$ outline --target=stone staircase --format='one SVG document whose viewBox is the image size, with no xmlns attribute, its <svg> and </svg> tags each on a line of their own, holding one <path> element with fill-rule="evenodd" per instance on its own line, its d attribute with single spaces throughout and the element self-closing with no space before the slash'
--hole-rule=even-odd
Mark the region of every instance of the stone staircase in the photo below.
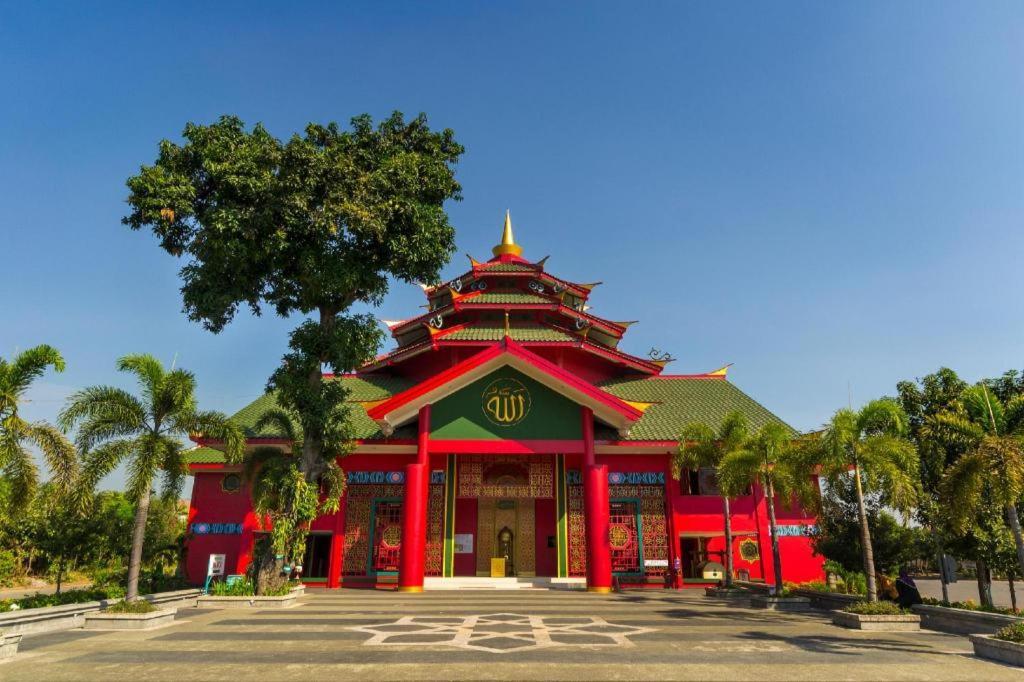
<svg viewBox="0 0 1024 682">
<path fill-rule="evenodd" d="M 466 576 L 449 578 L 433 577 L 426 577 L 424 581 L 424 589 L 429 591 L 452 590 L 530 590 L 536 591 L 555 590 L 585 590 L 585 578 L 520 577 L 477 577 Z"/>
</svg>

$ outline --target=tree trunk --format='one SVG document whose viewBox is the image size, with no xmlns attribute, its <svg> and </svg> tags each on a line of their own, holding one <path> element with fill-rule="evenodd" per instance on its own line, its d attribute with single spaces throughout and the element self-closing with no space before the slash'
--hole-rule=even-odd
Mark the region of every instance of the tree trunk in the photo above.
<svg viewBox="0 0 1024 682">
<path fill-rule="evenodd" d="M 940 582 L 942 593 L 942 601 L 945 603 L 949 603 L 949 598 L 948 585 L 946 581 L 946 577 L 944 555 L 940 544 L 938 552 L 939 571 L 940 577 Z"/>
<path fill-rule="evenodd" d="M 769 527 L 771 540 L 773 560 L 773 566 L 775 574 L 775 592 L 777 596 L 781 596 L 783 591 L 783 583 L 781 557 L 777 532 L 777 527 L 774 500 L 774 487 L 771 479 L 769 476 L 766 480 L 766 495 L 768 508 L 769 522 Z"/>
<path fill-rule="evenodd" d="M 990 607 L 993 606 L 991 591 L 991 580 L 987 564 L 983 559 L 976 559 L 976 578 L 978 586 L 979 596 L 979 600 L 982 606 Z"/>
<path fill-rule="evenodd" d="M 859 464 L 855 462 L 854 467 L 855 486 L 860 524 L 863 563 L 866 576 L 868 595 L 868 600 L 872 602 L 878 601 L 877 589 L 873 551 L 864 498 Z"/>
<path fill-rule="evenodd" d="M 1024 537 L 1022 537 L 1022 532 L 1015 504 L 1009 504 L 1006 508 L 1007 515 L 1014 538 L 1018 562 L 1022 574 L 1024 574 Z"/>
<path fill-rule="evenodd" d="M 1014 573 L 1010 572 L 1007 577 L 1011 601 L 1011 607 L 1016 614 L 1017 610 L 1017 603 L 1015 591 L 1014 577 Z"/>
<path fill-rule="evenodd" d="M 65 561 L 63 552 L 58 555 L 56 583 L 56 588 L 55 592 L 57 595 L 61 594 Z"/>
<path fill-rule="evenodd" d="M 730 502 L 728 496 L 722 496 L 723 502 L 724 533 L 725 549 L 725 586 L 727 589 L 732 587 L 733 575 L 733 548 L 731 522 Z"/>
<path fill-rule="evenodd" d="M 150 503 L 151 494 L 148 485 L 137 501 L 133 530 L 131 551 L 128 569 L 128 581 L 125 601 L 130 602 L 138 599 L 138 586 L 141 568 L 146 525 Z"/>
</svg>

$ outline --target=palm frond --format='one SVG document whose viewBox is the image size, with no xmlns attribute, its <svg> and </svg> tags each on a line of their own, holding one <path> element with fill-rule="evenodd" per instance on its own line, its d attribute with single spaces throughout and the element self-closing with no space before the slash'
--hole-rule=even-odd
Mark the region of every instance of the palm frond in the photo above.
<svg viewBox="0 0 1024 682">
<path fill-rule="evenodd" d="M 906 513 L 915 506 L 918 496 L 918 461 L 916 450 L 912 443 L 904 439 L 888 435 L 874 435 L 865 439 L 858 448 L 859 463 L 869 490 L 881 493 L 889 506 L 899 511 Z"/>
<path fill-rule="evenodd" d="M 54 371 L 61 372 L 65 369 L 64 359 L 56 349 L 48 345 L 42 344 L 21 352 L 7 365 L 5 382 L 17 395 L 23 393 L 31 383 L 42 376 L 45 372 L 47 367 L 53 367 Z"/>
<path fill-rule="evenodd" d="M 142 430 L 146 425 L 147 412 L 145 406 L 134 396 L 122 389 L 110 386 L 93 386 L 74 392 L 58 416 L 58 424 L 66 432 L 84 422 L 87 435 L 79 444 L 83 449 L 87 449 L 104 438 L 103 434 L 109 429 L 110 435 L 104 437 L 119 437 Z"/>
<path fill-rule="evenodd" d="M 26 509 L 34 494 L 38 484 L 38 471 L 31 453 L 23 447 L 20 441 L 11 434 L 3 434 L 0 438 L 0 472 L 9 485 L 9 493 L 10 513 L 17 514 Z"/>
<path fill-rule="evenodd" d="M 256 421 L 253 427 L 254 431 L 258 434 L 272 433 L 290 441 L 295 442 L 301 440 L 301 436 L 297 432 L 296 425 L 286 411 L 281 409 L 271 409 L 262 413 Z"/>
<path fill-rule="evenodd" d="M 721 452 L 716 442 L 716 435 L 712 429 L 704 423 L 695 422 L 686 425 L 681 432 L 679 446 L 673 459 L 672 474 L 677 481 L 683 468 L 694 470 L 708 466 L 716 466 L 720 458 Z"/>
<path fill-rule="evenodd" d="M 720 462 L 716 469 L 718 488 L 725 495 L 729 497 L 736 497 L 742 495 L 749 486 L 757 483 L 764 472 L 764 461 L 759 453 L 752 449 L 737 449 L 725 455 Z"/>
<path fill-rule="evenodd" d="M 729 451 L 741 447 L 746 442 L 750 435 L 750 428 L 749 421 L 746 415 L 739 411 L 730 411 L 723 419 L 718 431 L 718 440 L 721 442 L 723 450 Z"/>
<path fill-rule="evenodd" d="M 1017 395 L 1007 402 L 1004 409 L 1006 426 L 1007 433 L 1019 436 L 1024 435 L 1024 395 Z"/>
<path fill-rule="evenodd" d="M 986 428 L 964 414 L 959 414 L 951 412 L 943 412 L 935 415 L 927 420 L 926 424 L 929 434 L 942 443 L 959 445 L 965 447 L 971 447 L 979 443 L 986 433 Z"/>
<path fill-rule="evenodd" d="M 192 413 L 196 411 L 196 401 L 194 396 L 196 385 L 194 375 L 186 370 L 176 369 L 164 375 L 156 396 L 156 402 L 161 413 L 172 419 L 176 415 Z"/>
<path fill-rule="evenodd" d="M 971 420 L 982 427 L 986 433 L 999 434 L 1005 432 L 1005 419 L 1003 406 L 996 396 L 990 392 L 984 383 L 979 383 L 964 390 L 959 398 Z"/>
<path fill-rule="evenodd" d="M 241 429 L 224 414 L 216 411 L 201 411 L 179 416 L 174 422 L 175 428 L 192 436 L 203 436 L 220 441 L 224 446 L 223 450 L 227 463 L 234 464 L 240 462 L 243 458 L 245 447 L 245 436 Z"/>
<path fill-rule="evenodd" d="M 35 444 L 39 449 L 48 468 L 52 475 L 52 481 L 63 495 L 69 493 L 75 484 L 79 474 L 80 466 L 78 455 L 74 447 L 56 427 L 42 422 L 38 422 L 30 425 L 26 432 L 26 438 Z"/>
<path fill-rule="evenodd" d="M 940 485 L 940 493 L 943 500 L 942 512 L 949 522 L 953 530 L 962 535 L 969 529 L 971 519 L 981 504 L 985 486 L 985 477 L 987 473 L 987 464 L 982 456 L 975 452 L 960 457 L 943 475 Z"/>
<path fill-rule="evenodd" d="M 160 386 L 165 375 L 165 371 L 161 362 L 151 355 L 147 354 L 134 354 L 120 357 L 116 363 L 116 368 L 120 371 L 132 373 L 136 376 L 143 391 L 146 403 L 153 404 L 159 392 Z"/>
<path fill-rule="evenodd" d="M 154 480 L 161 467 L 165 455 L 163 442 L 161 438 L 152 434 L 146 434 L 136 439 L 137 447 L 128 462 L 126 492 L 131 500 L 137 500 L 152 489 Z"/>
</svg>

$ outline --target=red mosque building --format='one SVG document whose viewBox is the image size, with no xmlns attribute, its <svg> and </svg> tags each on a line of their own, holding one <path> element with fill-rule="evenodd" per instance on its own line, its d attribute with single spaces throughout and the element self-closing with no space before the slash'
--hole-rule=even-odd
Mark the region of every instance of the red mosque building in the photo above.
<svg viewBox="0 0 1024 682">
<path fill-rule="evenodd" d="M 349 388 L 357 447 L 341 461 L 349 482 L 338 513 L 314 521 L 302 567 L 306 584 L 339 587 L 397 585 L 400 590 L 417 591 L 463 577 L 500 575 L 582 583 L 594 591 L 608 591 L 614 584 L 663 586 L 665 573 L 679 558 L 685 585 L 708 584 L 716 562 L 724 565 L 722 503 L 712 470 L 684 471 L 677 481 L 670 473 L 681 427 L 696 420 L 716 428 L 728 411 L 741 410 L 755 428 L 781 420 L 728 381 L 725 368 L 699 375 L 664 374 L 668 356 L 637 357 L 618 348 L 632 322 L 604 319 L 589 312 L 594 284 L 571 282 L 547 272 L 546 258 L 533 262 L 523 258 L 507 215 L 502 238 L 492 257 L 449 282 L 425 288 L 426 312 L 387 325 L 397 345 L 354 374 L 336 378 Z M 224 554 L 228 573 L 245 573 L 257 534 L 264 531 L 252 508 L 239 467 L 228 465 L 213 442 L 190 452 L 190 468 L 195 480 L 189 515 L 188 574 L 194 583 L 203 582 L 210 554 Z M 774 580 L 764 492 L 756 487 L 731 504 L 736 576 Z M 801 510 L 778 506 L 784 579 L 797 582 L 822 578 L 822 559 L 813 555 L 806 532 L 815 519 Z M 258 417 L 275 403 L 268 394 L 232 417 L 246 430 L 249 445 L 288 444 L 252 428 Z"/>
</svg>

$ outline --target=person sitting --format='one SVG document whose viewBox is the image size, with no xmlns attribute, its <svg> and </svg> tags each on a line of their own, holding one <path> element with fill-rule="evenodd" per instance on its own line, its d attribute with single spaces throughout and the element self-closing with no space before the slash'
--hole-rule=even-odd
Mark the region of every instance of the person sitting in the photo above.
<svg viewBox="0 0 1024 682">
<path fill-rule="evenodd" d="M 901 567 L 895 586 L 898 593 L 897 601 L 902 608 L 908 608 L 915 604 L 922 604 L 922 598 L 914 580 L 909 574 L 905 567 Z"/>
<path fill-rule="evenodd" d="M 884 599 L 890 601 L 897 601 L 899 596 L 898 591 L 891 580 L 880 572 L 876 572 L 876 578 L 877 594 L 879 599 Z"/>
</svg>

